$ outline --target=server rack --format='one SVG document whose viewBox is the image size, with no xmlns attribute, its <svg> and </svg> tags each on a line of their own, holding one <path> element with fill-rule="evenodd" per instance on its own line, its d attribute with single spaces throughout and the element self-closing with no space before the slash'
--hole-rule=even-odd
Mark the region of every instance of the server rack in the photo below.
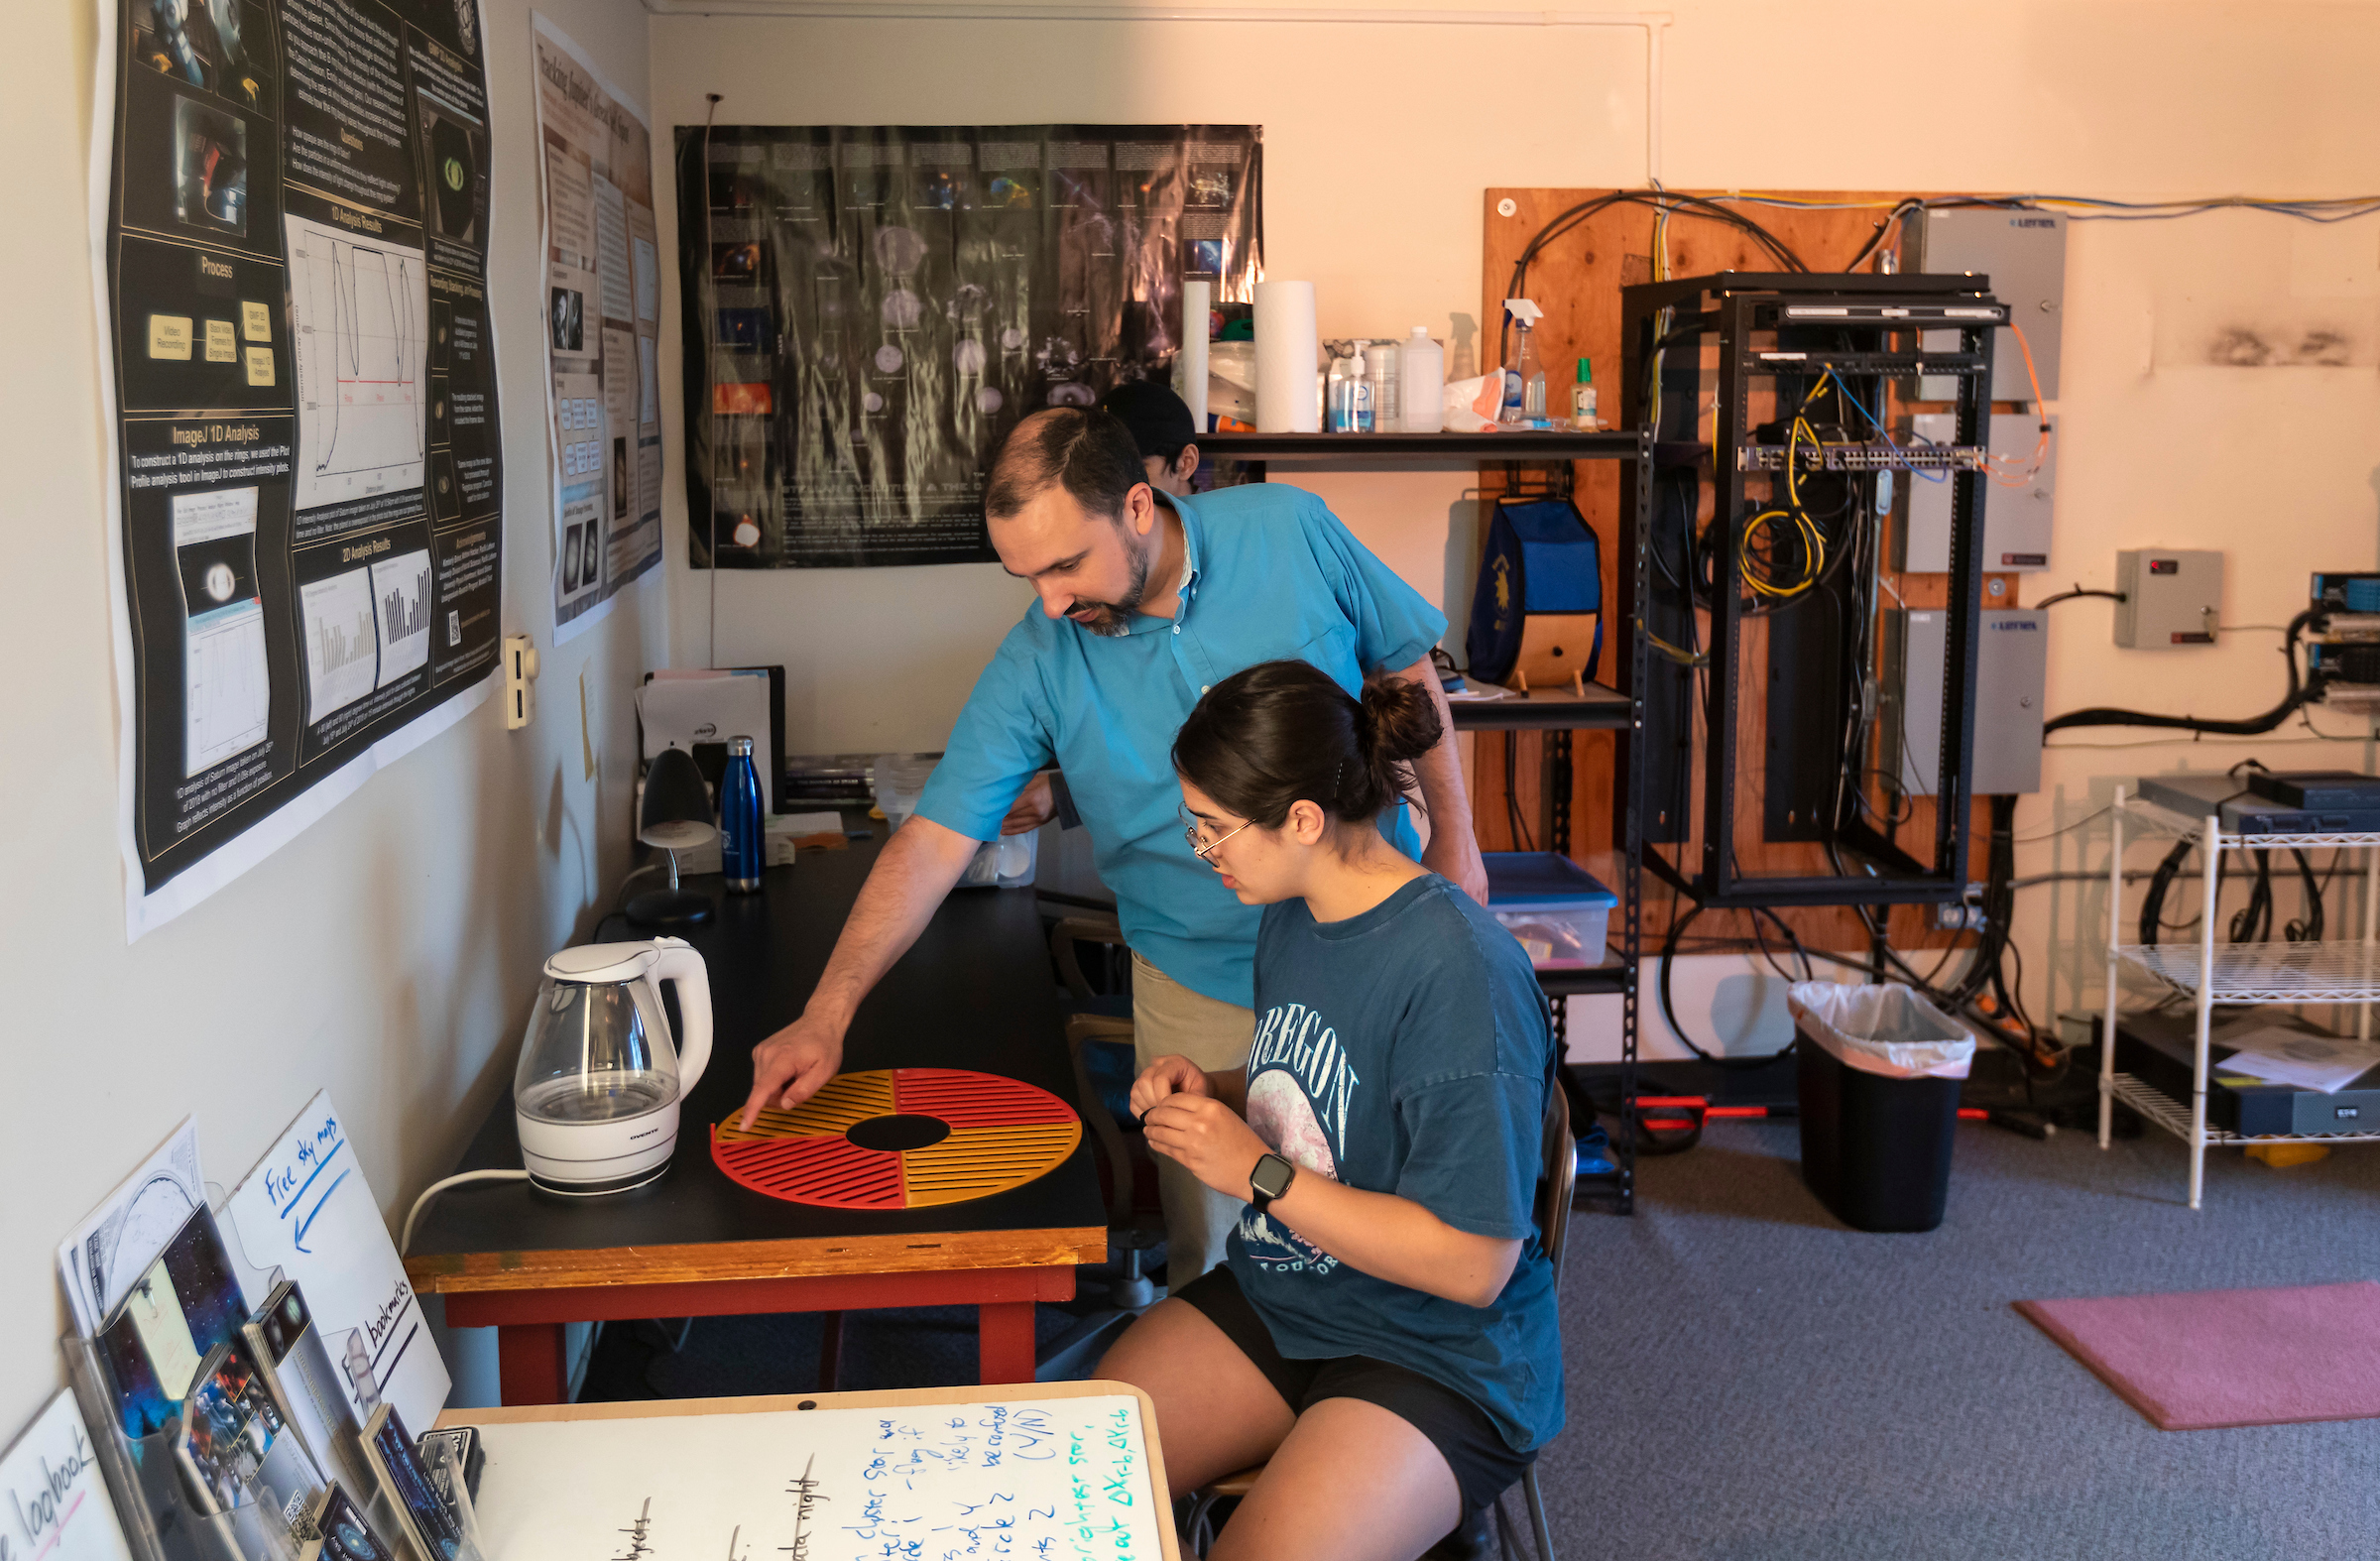
<svg viewBox="0 0 2380 1561">
<path fill-rule="evenodd" d="M 1965 893 L 1990 386 L 1995 332 L 2010 316 L 1983 276 L 1726 273 L 1622 288 L 1623 403 L 1630 424 L 1650 432 L 1657 481 L 1640 485 L 1636 533 L 1654 552 L 1635 626 L 1664 653 L 1646 661 L 1644 842 L 1678 848 L 1677 860 L 1648 848 L 1644 866 L 1704 907 L 1768 907 L 1957 901 Z M 1743 563 L 1750 540 L 1800 481 L 1830 485 L 1869 515 L 1864 559 L 1836 562 L 1865 601 L 1883 564 L 1876 529 L 1893 506 L 1877 488 L 1894 480 L 1939 480 L 1953 484 L 1951 554 L 1938 792 L 1930 841 L 1903 838 L 1894 799 L 1879 809 L 1866 791 L 1882 772 L 1869 750 L 1846 755 L 1839 734 L 1851 728 L 1872 746 L 1879 674 L 1863 635 L 1831 630 L 1816 591 L 1782 608 L 1751 598 Z M 1747 872 L 1741 863 L 1742 703 L 1755 685 L 1767 705 L 1760 840 L 1815 846 L 1832 871 Z M 1896 442 L 1886 430 L 1888 386 L 1920 375 L 1946 377 L 1957 389 L 1955 441 L 1948 446 Z M 1779 435 L 1785 414 L 1836 390 L 1865 420 L 1828 438 Z M 1769 660 L 1761 677 L 1746 675 L 1745 625 L 1762 615 Z M 1770 392 L 1779 416 L 1754 422 L 1755 396 Z M 1699 433 L 1706 389 L 1712 400 L 1712 432 Z M 1713 498 L 1710 523 L 1698 519 L 1705 485 Z M 1942 350 L 1927 350 L 1920 333 L 1941 333 Z"/>
</svg>

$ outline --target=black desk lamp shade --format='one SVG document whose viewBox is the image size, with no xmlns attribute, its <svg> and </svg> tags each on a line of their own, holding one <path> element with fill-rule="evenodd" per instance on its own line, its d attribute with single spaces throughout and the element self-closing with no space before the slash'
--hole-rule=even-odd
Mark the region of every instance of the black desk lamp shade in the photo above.
<svg viewBox="0 0 2380 1561">
<path fill-rule="evenodd" d="M 690 753 L 669 747 L 649 763 L 639 817 L 638 840 L 665 850 L 669 867 L 669 887 L 634 897 L 625 908 L 629 921 L 642 927 L 667 928 L 688 925 L 709 919 L 714 911 L 709 898 L 679 888 L 677 852 L 710 841 L 716 833 L 707 786 Z"/>
</svg>

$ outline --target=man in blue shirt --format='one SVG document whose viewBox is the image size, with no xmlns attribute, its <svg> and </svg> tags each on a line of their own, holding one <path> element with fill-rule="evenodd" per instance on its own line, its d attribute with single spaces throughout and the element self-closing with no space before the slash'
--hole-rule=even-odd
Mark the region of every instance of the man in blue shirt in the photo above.
<svg viewBox="0 0 2380 1561">
<path fill-rule="evenodd" d="M 755 1082 L 744 1115 L 804 1100 L 839 1069 L 845 1030 L 863 998 L 919 933 L 983 841 L 1039 823 L 1039 809 L 1019 795 L 1045 766 L 1058 765 L 1087 826 L 1133 958 L 1135 1047 L 1143 1064 L 1161 1054 L 1183 1054 L 1213 1072 L 1243 1066 L 1252 1040 L 1252 954 L 1259 917 L 1195 857 L 1185 833 L 1169 752 L 1178 729 L 1205 689 L 1252 663 L 1290 658 L 1311 661 L 1353 693 L 1368 673 L 1421 681 L 1438 703 L 1446 737 L 1414 767 L 1431 835 L 1425 851 L 1404 808 L 1382 823 L 1398 846 L 1484 902 L 1488 892 L 1447 709 L 1428 656 L 1445 629 L 1444 617 L 1361 544 L 1313 494 L 1260 483 L 1190 498 L 1155 493 L 1130 430 L 1104 411 L 1060 408 L 1021 420 L 996 455 L 985 497 L 991 540 L 1009 573 L 1031 582 L 1039 601 L 1007 636 L 965 705 L 913 817 L 883 850 L 802 1017 L 754 1050 Z M 1158 1166 L 1169 1237 L 1169 1281 L 1177 1286 L 1217 1263 L 1239 1208 L 1166 1160 Z"/>
</svg>

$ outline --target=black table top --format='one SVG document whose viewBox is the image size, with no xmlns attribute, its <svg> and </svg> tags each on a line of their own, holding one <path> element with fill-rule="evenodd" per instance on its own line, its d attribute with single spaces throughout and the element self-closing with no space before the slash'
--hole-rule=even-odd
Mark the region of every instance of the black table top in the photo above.
<svg viewBox="0 0 2380 1561">
<path fill-rule="evenodd" d="M 841 851 L 803 852 L 797 866 L 770 868 L 758 895 L 727 895 L 716 877 L 689 878 L 686 887 L 715 897 L 716 917 L 684 933 L 705 959 L 715 1020 L 710 1063 L 684 1104 L 670 1171 L 645 1188 L 605 1197 L 568 1199 L 517 1182 L 469 1184 L 444 1193 L 422 1220 L 407 1259 L 419 1289 L 480 1288 L 462 1276 L 462 1256 L 964 1232 L 1104 1228 L 1106 1217 L 1087 1139 L 1058 1169 L 1022 1186 L 985 1198 L 906 1211 L 852 1211 L 802 1205 L 767 1197 L 730 1181 L 711 1160 L 709 1128 L 740 1108 L 751 1087 L 750 1049 L 800 1014 L 881 845 L 872 840 Z M 971 889 L 952 892 L 917 941 L 863 1004 L 846 1037 L 845 1070 L 905 1066 L 970 1068 L 1036 1084 L 1079 1109 L 1036 899 L 1030 889 Z M 517 1168 L 521 1161 L 509 1087 L 482 1124 L 456 1169 Z"/>
</svg>

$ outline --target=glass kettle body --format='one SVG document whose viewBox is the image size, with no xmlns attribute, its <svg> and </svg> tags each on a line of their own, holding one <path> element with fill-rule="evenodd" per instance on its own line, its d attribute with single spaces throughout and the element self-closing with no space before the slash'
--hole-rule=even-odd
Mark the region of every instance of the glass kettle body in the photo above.
<svg viewBox="0 0 2380 1561">
<path fill-rule="evenodd" d="M 677 1135 L 680 1100 L 698 1081 L 710 1056 L 711 1019 L 706 970 L 699 953 L 681 939 L 588 945 L 561 950 L 548 961 L 522 1046 L 514 1083 L 516 1118 L 526 1167 L 535 1183 L 556 1192 L 584 1195 L 623 1191 L 654 1179 L 667 1168 Z M 682 1053 L 673 1042 L 660 995 L 661 982 L 675 982 L 684 1036 Z"/>
</svg>

